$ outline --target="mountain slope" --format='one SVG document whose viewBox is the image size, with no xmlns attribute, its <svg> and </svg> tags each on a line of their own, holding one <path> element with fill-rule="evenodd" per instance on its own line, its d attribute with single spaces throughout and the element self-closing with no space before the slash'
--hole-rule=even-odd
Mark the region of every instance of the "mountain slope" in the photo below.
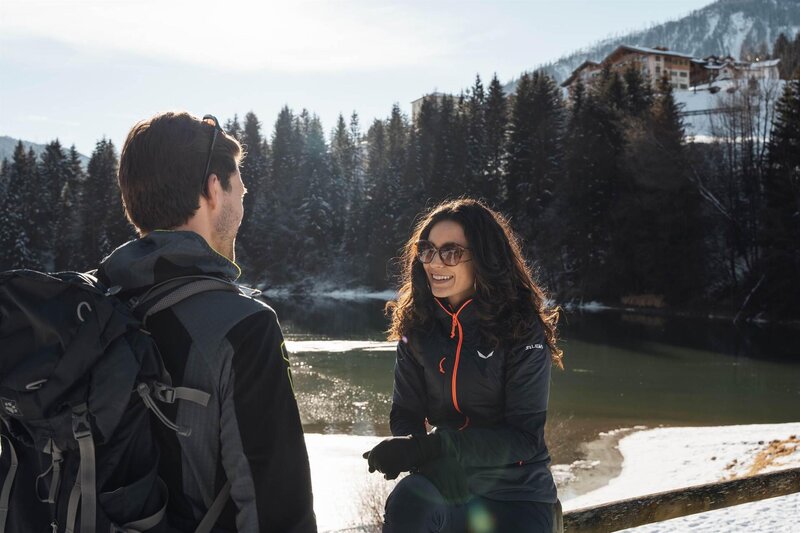
<svg viewBox="0 0 800 533">
<path fill-rule="evenodd" d="M 599 61 L 621 44 L 639 45 L 648 47 L 665 46 L 669 49 L 699 57 L 711 55 L 731 55 L 737 59 L 744 56 L 748 51 L 756 51 L 763 42 L 770 49 L 778 35 L 783 31 L 791 40 L 800 29 L 800 0 L 719 0 L 682 18 L 654 26 L 648 29 L 604 40 L 590 47 L 576 51 L 553 62 L 539 67 L 554 76 L 557 81 L 564 81 L 573 70 L 585 60 Z M 513 92 L 517 81 L 512 81 L 505 88 L 507 92 Z"/>
<path fill-rule="evenodd" d="M 0 163 L 4 158 L 11 162 L 17 143 L 18 145 L 19 140 L 8 136 L 0 136 Z M 23 140 L 23 146 L 26 151 L 32 148 L 38 157 L 45 150 L 45 145 L 38 144 Z M 79 153 L 79 156 L 81 163 L 84 168 L 88 167 L 89 157 Z M 68 154 L 69 147 L 63 147 L 64 151 Z"/>
</svg>

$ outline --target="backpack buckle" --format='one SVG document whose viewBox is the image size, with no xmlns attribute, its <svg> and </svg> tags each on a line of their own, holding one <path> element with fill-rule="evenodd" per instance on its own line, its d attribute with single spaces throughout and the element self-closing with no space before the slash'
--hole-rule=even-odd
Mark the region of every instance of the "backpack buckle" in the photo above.
<svg viewBox="0 0 800 533">
<path fill-rule="evenodd" d="M 162 402 L 171 404 L 175 402 L 176 397 L 176 393 L 175 389 L 159 382 L 155 382 L 153 385 L 153 393 L 158 400 Z"/>
<path fill-rule="evenodd" d="M 85 403 L 73 408 L 72 428 L 74 437 L 78 439 L 89 437 L 92 435 L 91 425 L 88 416 L 88 411 L 87 406 Z"/>
</svg>

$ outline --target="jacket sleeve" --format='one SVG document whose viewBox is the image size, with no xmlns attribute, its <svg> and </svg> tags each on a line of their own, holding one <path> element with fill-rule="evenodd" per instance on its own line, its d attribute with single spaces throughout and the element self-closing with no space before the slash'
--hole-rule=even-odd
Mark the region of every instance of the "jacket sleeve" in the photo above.
<svg viewBox="0 0 800 533">
<path fill-rule="evenodd" d="M 288 355 L 276 316 L 271 309 L 267 308 L 243 319 L 226 336 L 233 350 L 230 376 L 227 383 L 222 384 L 221 444 L 223 465 L 227 478 L 232 482 L 231 495 L 237 509 L 237 530 L 242 531 L 260 531 L 303 532 L 316 531 L 308 456 L 293 387 Z"/>
<path fill-rule="evenodd" d="M 415 359 L 406 341 L 402 340 L 398 342 L 394 376 L 393 396 L 390 417 L 390 427 L 392 434 L 396 436 L 425 433 L 425 424 L 427 397 L 424 378 L 423 368 Z"/>
<path fill-rule="evenodd" d="M 544 428 L 548 403 L 551 368 L 551 353 L 541 328 L 528 341 L 509 352 L 504 381 L 505 392 L 504 423 L 494 427 L 468 427 L 460 431 L 445 429 L 438 431 L 442 438 L 443 454 L 454 457 L 465 466 L 483 467 L 509 465 L 513 463 L 542 460 L 548 456 L 544 442 Z"/>
</svg>

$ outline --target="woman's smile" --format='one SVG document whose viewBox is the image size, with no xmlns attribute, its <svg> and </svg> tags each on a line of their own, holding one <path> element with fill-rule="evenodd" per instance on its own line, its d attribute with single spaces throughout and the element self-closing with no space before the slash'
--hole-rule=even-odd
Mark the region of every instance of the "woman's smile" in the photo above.
<svg viewBox="0 0 800 533">
<path fill-rule="evenodd" d="M 453 280 L 454 276 L 450 275 L 440 274 L 431 274 L 430 279 L 431 283 L 438 285 L 443 285 Z"/>
</svg>

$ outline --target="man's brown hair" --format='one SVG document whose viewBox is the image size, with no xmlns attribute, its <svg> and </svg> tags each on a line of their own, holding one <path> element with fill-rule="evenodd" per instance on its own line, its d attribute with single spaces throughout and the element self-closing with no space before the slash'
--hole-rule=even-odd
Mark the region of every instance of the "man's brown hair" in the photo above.
<svg viewBox="0 0 800 533">
<path fill-rule="evenodd" d="M 212 173 L 217 175 L 224 190 L 230 191 L 230 177 L 236 170 L 244 154 L 240 143 L 230 135 L 218 133 L 213 150 L 208 175 L 203 176 L 214 132 L 214 127 L 185 112 L 165 112 L 137 123 L 128 134 L 121 153 L 118 179 L 127 218 L 136 228 L 140 235 L 159 229 L 170 229 L 186 223 L 199 207 L 199 200 L 208 177 Z"/>
</svg>

